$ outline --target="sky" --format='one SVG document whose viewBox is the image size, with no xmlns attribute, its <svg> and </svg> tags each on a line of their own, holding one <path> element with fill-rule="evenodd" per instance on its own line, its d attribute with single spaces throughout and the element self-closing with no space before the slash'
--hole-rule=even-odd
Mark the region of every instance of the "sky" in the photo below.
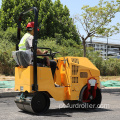
<svg viewBox="0 0 120 120">
<path fill-rule="evenodd" d="M 84 5 L 88 5 L 92 7 L 93 6 L 97 5 L 99 2 L 99 0 L 60 0 L 62 4 L 67 6 L 69 8 L 70 12 L 70 17 L 73 18 L 76 14 L 80 14 L 82 13 L 81 9 L 83 6 Z M 119 34 L 112 36 L 108 38 L 108 43 L 120 44 L 120 32 Z M 116 15 L 111 24 L 112 25 L 117 23 L 118 21 L 119 23 L 120 17 L 120 13 Z M 105 43 L 107 42 L 107 38 L 93 38 L 93 41 L 99 42 L 103 42 Z M 82 26 L 81 28 L 77 22 L 76 25 L 79 30 L 82 34 L 83 35 L 85 35 L 85 33 L 82 28 Z M 0 8 L 1 6 L 2 0 L 0 0 Z M 112 1 L 110 0 L 105 0 L 108 1 Z M 53 2 L 56 0 L 52 0 Z"/>
</svg>

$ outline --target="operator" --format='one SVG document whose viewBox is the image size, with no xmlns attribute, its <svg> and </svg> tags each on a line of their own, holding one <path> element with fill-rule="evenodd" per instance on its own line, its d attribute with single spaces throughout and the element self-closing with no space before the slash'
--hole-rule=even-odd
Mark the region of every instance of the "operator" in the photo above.
<svg viewBox="0 0 120 120">
<path fill-rule="evenodd" d="M 34 22 L 30 22 L 28 23 L 26 29 L 27 27 L 27 32 L 22 38 L 20 41 L 19 45 L 17 46 L 19 46 L 19 50 L 27 50 L 31 49 L 32 53 L 33 51 L 33 45 L 32 45 L 34 37 Z M 46 56 L 44 56 L 44 59 L 38 58 L 37 59 L 37 63 L 42 63 L 43 65 L 43 62 L 46 66 L 50 66 L 51 68 L 52 74 L 54 79 L 54 75 L 56 68 L 56 62 L 52 60 L 48 60 L 50 59 Z M 39 49 L 37 49 L 37 55 L 42 55 L 48 53 L 48 51 L 47 50 L 43 52 Z M 38 29 L 37 29 L 38 31 L 40 30 Z"/>
</svg>

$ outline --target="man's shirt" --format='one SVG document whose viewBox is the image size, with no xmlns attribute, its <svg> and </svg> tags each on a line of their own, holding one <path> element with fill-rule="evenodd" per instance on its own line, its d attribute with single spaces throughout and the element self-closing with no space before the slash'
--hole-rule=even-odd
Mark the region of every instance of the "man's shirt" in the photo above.
<svg viewBox="0 0 120 120">
<path fill-rule="evenodd" d="M 26 48 L 26 50 L 31 49 L 33 46 L 32 42 L 33 43 L 34 36 L 30 35 L 26 40 L 25 44 Z"/>
</svg>

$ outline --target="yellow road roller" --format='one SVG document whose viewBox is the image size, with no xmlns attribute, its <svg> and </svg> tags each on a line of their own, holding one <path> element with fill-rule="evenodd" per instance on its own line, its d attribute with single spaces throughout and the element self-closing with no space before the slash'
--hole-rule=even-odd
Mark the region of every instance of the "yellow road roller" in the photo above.
<svg viewBox="0 0 120 120">
<path fill-rule="evenodd" d="M 51 53 L 47 54 L 41 56 L 51 56 L 53 60 L 57 63 L 55 72 L 54 77 L 52 75 L 51 68 L 43 65 L 44 66 L 39 66 L 37 63 L 37 57 L 36 53 L 37 47 L 37 35 L 38 15 L 38 11 L 36 7 L 33 7 L 28 10 L 24 12 L 21 13 L 19 17 L 18 28 L 18 40 L 20 40 L 20 36 L 21 26 L 22 17 L 30 11 L 33 10 L 35 14 L 34 24 L 35 22 L 34 28 L 35 34 L 34 32 L 33 49 L 33 59 L 31 63 L 28 63 L 29 60 L 25 60 L 30 58 L 29 54 L 27 54 L 31 51 L 18 51 L 18 43 L 16 46 L 16 51 L 13 52 L 13 56 L 16 62 L 17 62 L 17 66 L 15 68 L 15 91 L 20 91 L 20 92 L 16 97 L 15 102 L 18 108 L 24 111 L 26 111 L 34 113 L 40 113 L 38 114 L 44 113 L 49 109 L 50 103 L 50 98 L 54 98 L 57 101 L 63 101 L 65 105 L 75 108 L 75 105 L 79 105 L 79 108 L 98 108 L 101 103 L 102 97 L 100 87 L 100 79 L 99 81 L 100 72 L 87 58 L 83 57 L 73 57 L 69 56 L 65 57 L 54 58 L 55 54 L 54 52 L 53 54 L 50 48 L 43 48 L 45 49 L 49 49 Z M 56 83 L 59 86 L 55 86 Z"/>
</svg>

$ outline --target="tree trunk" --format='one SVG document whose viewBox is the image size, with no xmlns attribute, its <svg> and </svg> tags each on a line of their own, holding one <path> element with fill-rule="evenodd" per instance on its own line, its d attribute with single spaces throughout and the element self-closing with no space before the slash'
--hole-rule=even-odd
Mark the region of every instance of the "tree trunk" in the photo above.
<svg viewBox="0 0 120 120">
<path fill-rule="evenodd" d="M 86 57 L 86 42 L 84 38 L 83 41 L 83 47 L 84 53 L 84 57 Z"/>
</svg>

